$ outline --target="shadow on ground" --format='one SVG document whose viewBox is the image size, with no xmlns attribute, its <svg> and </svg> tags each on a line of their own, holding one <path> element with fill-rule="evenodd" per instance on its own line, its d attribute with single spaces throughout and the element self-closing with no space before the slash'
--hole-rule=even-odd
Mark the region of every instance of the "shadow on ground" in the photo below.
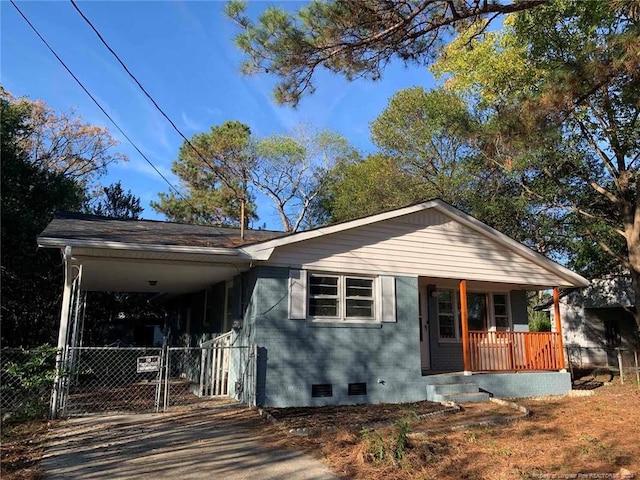
<svg viewBox="0 0 640 480">
<path fill-rule="evenodd" d="M 150 414 L 99 416 L 76 418 L 62 422 L 50 432 L 42 465 L 45 479 L 119 479 L 168 478 L 179 479 L 222 478 L 226 480 L 243 479 L 331 479 L 335 478 L 320 461 L 307 454 L 297 451 L 268 448 L 260 440 L 261 421 L 254 412 L 236 405 L 225 403 L 160 414 Z"/>
</svg>

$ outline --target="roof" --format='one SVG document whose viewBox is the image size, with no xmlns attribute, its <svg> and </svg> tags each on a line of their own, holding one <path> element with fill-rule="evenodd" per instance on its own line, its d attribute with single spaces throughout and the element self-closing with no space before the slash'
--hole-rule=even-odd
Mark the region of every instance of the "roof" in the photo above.
<svg viewBox="0 0 640 480">
<path fill-rule="evenodd" d="M 286 235 L 285 232 L 262 230 L 245 230 L 245 240 L 241 241 L 239 228 L 208 226 L 149 220 L 116 219 L 102 216 L 64 212 L 58 212 L 53 219 L 39 237 L 39 241 L 46 244 L 51 242 L 42 241 L 47 239 L 84 241 L 88 243 L 101 242 L 115 242 L 128 244 L 231 248 L 257 242 L 261 242 Z"/>
<path fill-rule="evenodd" d="M 349 221 L 291 234 L 284 237 L 272 239 L 243 247 L 243 251 L 256 260 L 268 260 L 275 248 L 367 225 L 429 209 L 433 209 L 461 224 L 481 234 L 505 248 L 548 270 L 554 272 L 574 286 L 587 286 L 590 282 L 581 276 L 544 256 L 456 208 L 440 199 L 435 199 L 405 207 Z"/>
<path fill-rule="evenodd" d="M 592 279 L 589 286 L 585 288 L 569 288 L 561 290 L 560 294 L 560 298 L 565 298 L 565 302 L 570 305 L 581 306 L 587 308 L 632 307 L 635 305 L 635 297 L 630 274 L 620 273 L 601 278 Z M 553 304 L 553 300 L 549 300 L 534 307 L 534 310 L 548 310 Z"/>
</svg>

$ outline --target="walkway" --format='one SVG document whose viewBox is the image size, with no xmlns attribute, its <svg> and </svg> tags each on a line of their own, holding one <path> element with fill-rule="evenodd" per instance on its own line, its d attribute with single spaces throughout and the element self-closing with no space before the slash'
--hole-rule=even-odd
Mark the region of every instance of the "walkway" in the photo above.
<svg viewBox="0 0 640 480">
<path fill-rule="evenodd" d="M 228 404 L 164 414 L 149 414 L 98 416 L 75 418 L 62 422 L 51 431 L 42 466 L 46 479 L 110 479 L 202 479 L 223 478 L 227 480 L 251 479 L 333 480 L 337 478 L 318 460 L 302 452 L 272 448 L 266 445 L 275 438 L 269 438 L 268 429 L 255 413 L 237 406 Z"/>
</svg>

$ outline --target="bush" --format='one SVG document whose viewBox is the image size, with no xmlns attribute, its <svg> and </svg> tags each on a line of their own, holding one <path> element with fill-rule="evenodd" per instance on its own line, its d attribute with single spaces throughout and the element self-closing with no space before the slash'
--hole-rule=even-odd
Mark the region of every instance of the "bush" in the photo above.
<svg viewBox="0 0 640 480">
<path fill-rule="evenodd" d="M 406 451 L 409 445 L 408 436 L 410 429 L 408 422 L 405 420 L 399 420 L 394 423 L 394 428 L 390 435 L 384 436 L 379 432 L 374 430 L 366 429 L 361 432 L 365 445 L 365 449 L 366 459 L 374 463 L 389 463 L 396 464 L 405 457 Z"/>
<path fill-rule="evenodd" d="M 55 375 L 55 361 L 57 349 L 48 345 L 44 345 L 33 350 L 6 350 L 2 352 L 2 367 L 1 376 L 2 380 L 1 399 L 3 421 L 6 415 L 11 421 L 19 422 L 33 419 L 44 418 L 48 415 L 50 397 Z"/>
</svg>

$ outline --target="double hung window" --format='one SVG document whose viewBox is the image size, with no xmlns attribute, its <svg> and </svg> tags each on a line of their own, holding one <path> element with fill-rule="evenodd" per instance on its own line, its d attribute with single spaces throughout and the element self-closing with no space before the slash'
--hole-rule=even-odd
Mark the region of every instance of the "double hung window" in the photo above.
<svg viewBox="0 0 640 480">
<path fill-rule="evenodd" d="M 316 319 L 356 321 L 375 321 L 375 311 L 374 278 L 344 275 L 312 274 L 309 277 L 308 311 L 311 318 Z"/>
</svg>

